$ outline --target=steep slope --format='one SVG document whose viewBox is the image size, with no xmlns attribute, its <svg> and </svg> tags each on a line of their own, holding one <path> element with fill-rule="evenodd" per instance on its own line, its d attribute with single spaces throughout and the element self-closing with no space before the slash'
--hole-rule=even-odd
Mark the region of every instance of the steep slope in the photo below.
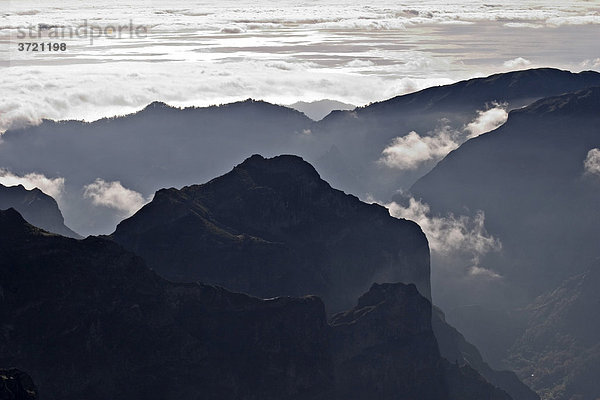
<svg viewBox="0 0 600 400">
<path fill-rule="evenodd" d="M 356 297 L 377 280 L 396 281 L 415 283 L 424 296 L 430 297 L 428 244 L 425 237 L 416 223 L 391 217 L 387 209 L 375 204 L 365 204 L 355 197 L 331 188 L 308 163 L 295 156 L 279 156 L 269 160 L 255 154 L 228 173 L 205 184 L 159 191 L 151 202 L 132 217 L 120 223 L 112 237 L 125 247 L 142 256 L 151 267 L 167 278 L 180 281 L 204 281 L 260 296 L 316 294 L 322 296 L 330 310 L 338 311 L 350 306 Z"/>
<path fill-rule="evenodd" d="M 522 109 L 512 111 L 506 124 L 494 131 L 469 141 L 450 154 L 411 188 L 413 194 L 423 199 L 437 212 L 461 212 L 465 210 L 484 210 L 488 232 L 501 239 L 504 249 L 502 260 L 489 260 L 496 271 L 527 291 L 528 296 L 535 296 L 558 285 L 562 281 L 597 258 L 600 233 L 600 215 L 590 211 L 597 208 L 600 191 L 597 176 L 586 172 L 585 161 L 591 150 L 600 147 L 600 87 L 542 100 Z"/>
<path fill-rule="evenodd" d="M 475 370 L 490 383 L 506 391 L 513 399 L 524 400 L 538 400 L 541 398 L 537 394 L 521 381 L 514 372 L 505 370 L 501 371 L 493 370 L 484 360 L 477 348 L 466 340 L 463 335 L 459 332 L 446 321 L 444 313 L 438 308 L 434 306 L 432 318 L 432 328 L 438 343 L 441 355 L 447 360 L 462 366 L 466 366 Z"/>
<path fill-rule="evenodd" d="M 51 232 L 63 235 L 68 237 L 79 238 L 80 236 L 65 226 L 63 216 L 55 200 L 38 189 L 27 190 L 21 185 L 8 187 L 0 184 L 0 210 L 11 208 L 15 209 L 21 213 L 27 221 L 34 225 Z"/>
<path fill-rule="evenodd" d="M 240 399 L 371 400 L 374 394 L 382 400 L 402 399 L 443 400 L 511 400 L 508 395 L 490 385 L 472 370 L 450 365 L 440 357 L 431 327 L 431 303 L 419 294 L 415 286 L 402 284 L 374 285 L 352 311 L 335 316 L 331 326 L 326 323 L 323 303 L 316 297 L 259 299 L 200 284 L 174 284 L 160 278 L 144 266 L 140 259 L 106 239 L 92 237 L 79 241 L 50 234 L 29 225 L 15 210 L 0 211 L 0 235 L 8 240 L 0 241 L 0 318 L 1 322 L 0 364 L 16 365 L 31 372 L 44 398 L 103 400 Z"/>
<path fill-rule="evenodd" d="M 511 399 L 509 395 L 489 384 L 475 371 L 467 366 L 460 367 L 449 363 L 440 357 L 431 322 L 432 314 L 432 304 L 419 294 L 415 285 L 393 284 L 374 284 L 368 292 L 359 298 L 356 306 L 351 310 L 334 315 L 331 320 L 332 330 L 331 340 L 335 363 L 337 394 L 340 399 L 440 399 L 447 397 L 454 399 Z"/>
<path fill-rule="evenodd" d="M 499 342 L 492 330 L 499 326 L 515 333 L 512 340 L 520 336 L 527 318 L 518 317 L 518 309 L 527 306 L 535 297 L 552 290 L 574 274 L 581 273 L 599 257 L 600 216 L 597 212 L 600 195 L 600 178 L 593 168 L 595 149 L 600 148 L 600 88 L 596 87 L 564 95 L 541 100 L 527 107 L 511 112 L 506 124 L 494 131 L 471 140 L 449 155 L 412 187 L 413 194 L 431 205 L 434 211 L 442 213 L 481 210 L 485 212 L 487 230 L 502 241 L 503 248 L 500 253 L 486 257 L 479 262 L 499 276 L 495 286 L 503 300 L 494 304 L 501 312 L 482 311 L 469 313 L 477 308 L 470 297 L 456 293 L 453 298 L 443 299 L 442 304 L 456 304 L 462 315 L 451 315 L 452 322 L 491 359 L 496 363 L 507 357 L 511 342 Z M 543 382 L 546 388 L 561 384 L 566 376 L 552 375 Z M 574 358 L 578 354 L 564 348 L 566 358 Z M 491 322 L 490 314 L 502 318 Z M 508 363 L 507 368 L 518 368 L 515 364 Z M 554 301 L 563 302 L 564 298 L 557 297 Z"/>
<path fill-rule="evenodd" d="M 600 303 L 600 265 L 567 280 L 557 288 L 538 297 L 527 309 L 530 318 L 527 330 L 511 350 L 511 360 L 520 374 L 530 385 L 541 393 L 544 399 L 560 400 L 575 399 L 595 399 L 600 397 L 600 383 L 597 378 L 600 374 L 600 321 L 597 317 Z"/>
<path fill-rule="evenodd" d="M 330 165 L 326 162 L 316 165 L 326 178 L 337 177 L 335 184 L 345 190 L 358 194 L 369 193 L 380 199 L 387 200 L 400 188 L 407 189 L 419 178 L 430 170 L 440 158 L 427 155 L 408 166 L 395 166 L 379 162 L 383 157 L 383 150 L 393 145 L 395 139 L 405 137 L 414 130 L 420 137 L 431 137 L 436 139 L 431 143 L 422 142 L 419 148 L 412 148 L 412 154 L 424 152 L 423 146 L 429 147 L 429 152 L 437 146 L 458 146 L 474 133 L 467 129 L 468 125 L 477 121 L 481 116 L 479 112 L 500 106 L 508 110 L 519 108 L 542 98 L 558 95 L 600 85 L 600 73 L 589 71 L 576 74 L 551 68 L 541 68 L 492 75 L 488 77 L 471 79 L 450 85 L 433 87 L 352 110 L 332 113 L 313 128 L 313 134 L 319 137 L 325 150 L 335 145 L 345 161 L 352 163 L 354 171 L 345 171 L 341 165 Z"/>
</svg>

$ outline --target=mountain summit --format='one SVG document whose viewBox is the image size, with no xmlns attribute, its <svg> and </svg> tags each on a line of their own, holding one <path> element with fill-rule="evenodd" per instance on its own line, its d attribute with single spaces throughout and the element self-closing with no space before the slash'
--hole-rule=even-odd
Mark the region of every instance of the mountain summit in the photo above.
<svg viewBox="0 0 600 400">
<path fill-rule="evenodd" d="M 133 216 L 119 224 L 113 236 L 116 241 L 140 255 L 161 275 L 177 281 L 204 281 L 260 296 L 317 294 L 323 297 L 328 307 L 335 311 L 350 306 L 356 297 L 377 280 L 414 283 L 423 295 L 430 298 L 429 268 L 429 252 L 426 238 L 416 223 L 391 217 L 387 209 L 379 205 L 362 203 L 358 198 L 334 189 L 322 179 L 312 166 L 299 157 L 287 155 L 268 159 L 255 154 L 228 173 L 205 184 L 158 191 L 152 201 Z"/>
</svg>

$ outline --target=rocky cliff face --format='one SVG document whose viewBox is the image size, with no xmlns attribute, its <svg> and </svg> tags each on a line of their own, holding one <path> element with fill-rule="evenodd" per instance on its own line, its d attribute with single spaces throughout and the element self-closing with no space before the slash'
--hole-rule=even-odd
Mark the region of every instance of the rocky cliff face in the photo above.
<svg viewBox="0 0 600 400">
<path fill-rule="evenodd" d="M 269 159 L 254 155 L 228 173 L 205 184 L 186 187 L 180 190 L 170 189 L 157 192 L 153 201 L 130 218 L 120 223 L 112 237 L 126 248 L 142 256 L 151 268 L 167 278 L 178 281 L 204 281 L 263 297 L 312 293 L 321 296 L 330 310 L 337 311 L 350 307 L 356 297 L 376 281 L 414 283 L 425 297 L 430 297 L 428 243 L 420 228 L 413 222 L 392 218 L 386 208 L 373 204 L 365 204 L 355 197 L 331 188 L 308 163 L 296 156 L 281 156 Z"/>
<path fill-rule="evenodd" d="M 431 326 L 431 305 L 428 300 L 419 295 L 414 285 L 394 284 L 375 284 L 367 293 L 360 297 L 356 306 L 352 310 L 334 315 L 331 320 L 332 330 L 332 345 L 334 350 L 338 391 L 340 398 L 353 399 L 371 398 L 386 399 L 434 399 L 447 398 L 444 370 L 442 366 L 438 348 Z"/>
<path fill-rule="evenodd" d="M 215 287 L 196 284 L 172 284 L 163 280 L 146 268 L 141 260 L 107 239 L 91 238 L 78 241 L 48 234 L 27 224 L 15 210 L 0 212 L 0 233 L 3 239 L 0 245 L 0 318 L 1 324 L 0 365 L 13 365 L 30 372 L 38 385 L 41 396 L 50 399 L 214 399 L 235 399 L 246 398 L 267 399 L 298 398 L 323 389 L 331 380 L 328 347 L 328 331 L 322 302 L 314 297 L 261 300 Z"/>
<path fill-rule="evenodd" d="M 25 219 L 33 225 L 54 233 L 60 234 L 68 237 L 79 238 L 80 236 L 65 226 L 63 216 L 55 200 L 38 189 L 27 190 L 22 185 L 6 187 L 0 184 L 0 210 L 13 208 L 21 213 Z"/>
<path fill-rule="evenodd" d="M 351 311 L 336 315 L 329 326 L 326 321 L 323 303 L 317 297 L 260 299 L 230 292 L 222 288 L 193 283 L 177 284 L 164 280 L 145 267 L 142 260 L 109 240 L 92 237 L 79 241 L 47 233 L 28 224 L 13 209 L 0 212 L 0 235 L 8 240 L 0 241 L 0 334 L 0 364 L 18 366 L 30 372 L 38 384 L 40 394 L 47 399 L 127 400 L 236 399 L 369 400 L 374 398 L 450 400 L 511 399 L 508 395 L 485 382 L 476 372 L 448 364 L 439 354 L 431 326 L 431 305 L 413 285 L 395 284 L 373 286 Z"/>
<path fill-rule="evenodd" d="M 419 399 L 487 399 L 501 400 L 512 399 L 507 393 L 491 385 L 471 367 L 452 364 L 440 356 L 431 321 L 432 315 L 432 304 L 419 294 L 415 285 L 393 284 L 374 284 L 370 290 L 360 298 L 353 309 L 333 316 L 330 323 L 332 327 L 331 339 L 334 361 L 337 399 L 394 399 L 398 400 Z"/>
<path fill-rule="evenodd" d="M 17 369 L 0 369 L 0 400 L 38 400 L 37 390 L 31 378 L 25 373 Z"/>
</svg>

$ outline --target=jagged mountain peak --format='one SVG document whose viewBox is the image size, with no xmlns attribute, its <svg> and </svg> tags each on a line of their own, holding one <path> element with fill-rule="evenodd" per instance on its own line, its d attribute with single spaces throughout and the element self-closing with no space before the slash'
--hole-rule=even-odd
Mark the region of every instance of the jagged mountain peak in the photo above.
<svg viewBox="0 0 600 400">
<path fill-rule="evenodd" d="M 30 190 L 26 189 L 23 185 L 9 186 L 0 185 L 0 210 L 3 209 L 13 208 L 19 212 L 25 220 L 35 226 L 50 232 L 73 238 L 80 238 L 80 236 L 65 225 L 63 216 L 55 199 L 45 193 L 38 188 L 34 188 Z"/>
<path fill-rule="evenodd" d="M 322 296 L 331 311 L 338 311 L 354 304 L 354 299 L 376 281 L 415 283 L 424 296 L 430 297 L 428 244 L 425 236 L 418 225 L 411 221 L 393 218 L 384 206 L 364 203 L 356 197 L 335 189 L 322 179 L 312 165 L 297 156 L 287 155 L 270 158 L 254 155 L 227 173 L 204 184 L 158 191 L 151 202 L 130 218 L 120 223 L 112 236 L 115 240 L 145 258 L 150 266 L 167 278 L 182 281 L 202 280 L 262 297 L 313 294 Z"/>
</svg>

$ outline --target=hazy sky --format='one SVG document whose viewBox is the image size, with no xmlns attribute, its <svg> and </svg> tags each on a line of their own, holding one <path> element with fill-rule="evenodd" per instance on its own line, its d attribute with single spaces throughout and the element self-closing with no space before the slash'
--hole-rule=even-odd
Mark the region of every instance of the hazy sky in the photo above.
<svg viewBox="0 0 600 400">
<path fill-rule="evenodd" d="M 330 98 L 359 105 L 430 86 L 503 71 L 541 66 L 550 66 L 576 71 L 600 68 L 600 1 L 505 1 L 496 5 L 486 1 L 419 1 L 403 2 L 375 0 L 364 6 L 352 1 L 140 1 L 66 1 L 0 0 L 0 131 L 45 117 L 91 119 L 134 111 L 156 99 L 176 105 L 207 105 L 234 101 L 251 97 L 284 104 Z M 66 42 L 67 51 L 19 52 L 18 42 Z M 129 28 L 122 30 L 121 39 L 104 37 L 90 39 L 90 35 L 110 26 L 129 25 L 141 29 L 139 37 L 130 37 Z M 61 27 L 74 29 L 87 24 L 87 37 L 56 39 L 46 37 Z M 19 28 L 31 27 L 41 38 L 19 38 Z"/>
</svg>

